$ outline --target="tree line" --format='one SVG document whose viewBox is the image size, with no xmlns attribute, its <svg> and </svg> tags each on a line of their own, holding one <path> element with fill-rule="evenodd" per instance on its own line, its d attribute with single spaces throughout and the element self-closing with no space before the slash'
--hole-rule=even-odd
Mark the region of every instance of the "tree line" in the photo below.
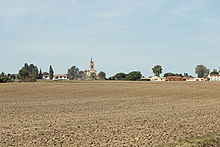
<svg viewBox="0 0 220 147">
<path fill-rule="evenodd" d="M 43 79 L 43 75 L 47 74 L 51 80 L 54 78 L 54 71 L 52 66 L 50 64 L 48 72 L 44 72 L 43 74 L 41 69 L 39 71 L 38 67 L 33 64 L 29 64 L 29 66 L 26 62 L 23 67 L 19 70 L 17 78 L 21 81 L 26 82 L 34 82 L 38 80 L 36 79 Z M 135 81 L 139 80 L 143 77 L 140 71 L 133 71 L 127 74 L 122 72 L 118 73 L 117 73 L 113 76 L 106 78 L 106 73 L 102 71 L 98 74 L 99 79 L 108 80 L 126 80 Z M 87 79 L 95 79 L 97 75 L 93 74 L 91 74 L 88 78 L 88 76 L 84 71 L 80 71 L 78 67 L 74 66 L 71 66 L 67 71 L 67 76 L 69 80 L 73 80 L 80 79 L 82 80 Z M 212 69 L 214 70 L 210 73 L 209 69 L 203 65 L 197 65 L 195 68 L 195 72 L 199 78 L 206 77 L 210 74 L 219 74 L 220 72 L 216 69 Z M 9 75 L 11 74 L 6 75 L 3 71 L 0 75 L 0 83 L 4 83 L 13 81 L 15 79 L 14 75 Z M 163 72 L 163 69 L 161 65 L 157 65 L 152 68 L 154 75 L 159 77 Z M 165 73 L 163 77 L 173 76 L 186 77 L 193 77 L 187 73 L 181 74 L 182 73 L 177 73 L 167 72 L 169 73 Z"/>
<path fill-rule="evenodd" d="M 141 79 L 142 75 L 140 71 L 133 71 L 128 74 L 124 73 L 118 73 L 113 76 L 108 78 L 110 80 L 131 80 L 136 81 Z M 220 70 L 218 71 L 215 69 L 210 73 L 210 70 L 206 67 L 203 65 L 197 65 L 195 68 L 195 72 L 199 78 L 207 77 L 210 74 L 219 74 L 220 72 Z M 162 75 L 163 69 L 161 65 L 157 65 L 153 67 L 152 70 L 154 74 L 154 76 L 156 76 L 160 77 L 161 73 Z M 193 77 L 187 73 L 182 74 L 180 73 L 176 73 L 168 72 L 163 75 L 163 77 L 173 76 L 184 77 Z"/>
<path fill-rule="evenodd" d="M 201 64 L 202 65 L 197 65 L 195 68 L 195 72 L 199 78 L 207 77 L 210 74 L 219 74 L 220 70 L 218 72 L 216 69 L 212 69 L 214 70 L 210 73 L 210 69 L 209 69 L 205 66 Z M 171 76 L 187 77 L 193 77 L 187 73 L 182 74 L 180 73 L 174 73 L 168 72 L 170 73 L 166 73 L 165 72 L 164 77 Z M 162 70 L 162 66 L 158 65 L 156 65 L 156 66 L 152 68 L 153 72 L 155 76 L 160 76 L 160 73 L 161 75 L 163 68 Z"/>
<path fill-rule="evenodd" d="M 34 82 L 38 80 L 36 79 L 43 79 L 43 75 L 48 75 L 50 80 L 53 80 L 54 76 L 54 71 L 52 66 L 50 64 L 48 72 L 43 72 L 43 74 L 41 68 L 39 71 L 38 67 L 33 64 L 31 64 L 25 63 L 23 67 L 19 70 L 17 77 L 20 81 L 25 82 Z M 71 66 L 67 71 L 67 76 L 69 80 L 84 79 L 95 79 L 96 77 L 96 75 L 92 74 L 88 77 L 84 71 L 80 71 L 78 70 L 80 69 L 75 66 Z M 0 83 L 12 82 L 12 81 L 16 79 L 17 78 L 9 74 L 7 76 L 3 71 L 0 75 Z M 99 79 L 106 79 L 106 73 L 102 71 L 98 74 Z"/>
</svg>

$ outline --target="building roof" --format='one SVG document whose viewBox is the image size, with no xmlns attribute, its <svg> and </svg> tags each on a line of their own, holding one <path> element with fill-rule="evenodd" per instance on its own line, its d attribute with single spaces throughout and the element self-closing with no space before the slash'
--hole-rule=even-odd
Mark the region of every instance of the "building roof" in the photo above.
<svg viewBox="0 0 220 147">
<path fill-rule="evenodd" d="M 67 75 L 65 74 L 55 74 L 54 77 L 61 77 L 59 76 L 67 77 Z"/>
<path fill-rule="evenodd" d="M 178 79 L 182 79 L 182 77 L 176 76 L 169 76 L 166 78 L 173 78 Z"/>
<path fill-rule="evenodd" d="M 210 74 L 210 76 L 220 76 L 219 74 Z"/>
<path fill-rule="evenodd" d="M 17 76 L 19 74 L 8 74 L 11 76 Z"/>
<path fill-rule="evenodd" d="M 183 77 L 183 79 L 188 79 L 186 80 L 190 79 L 194 79 L 194 77 Z"/>
</svg>

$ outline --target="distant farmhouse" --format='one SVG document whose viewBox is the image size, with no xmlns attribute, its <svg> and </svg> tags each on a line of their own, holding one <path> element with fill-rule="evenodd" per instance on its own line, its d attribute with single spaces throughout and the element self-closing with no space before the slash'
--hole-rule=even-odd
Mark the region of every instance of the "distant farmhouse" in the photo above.
<svg viewBox="0 0 220 147">
<path fill-rule="evenodd" d="M 210 75 L 207 77 L 202 78 L 188 77 L 172 76 L 163 77 L 153 76 L 148 78 L 146 77 L 141 78 L 141 80 L 150 81 L 158 82 L 169 81 L 185 81 L 189 82 L 198 81 L 220 81 L 220 75 Z"/>
<path fill-rule="evenodd" d="M 8 74 L 8 77 L 13 80 L 18 80 L 18 74 Z"/>
<path fill-rule="evenodd" d="M 209 81 L 220 81 L 220 75 L 218 74 L 211 74 L 207 77 L 211 80 Z"/>
<path fill-rule="evenodd" d="M 166 81 L 183 81 L 183 78 L 178 76 L 168 76 L 166 79 Z"/>
</svg>

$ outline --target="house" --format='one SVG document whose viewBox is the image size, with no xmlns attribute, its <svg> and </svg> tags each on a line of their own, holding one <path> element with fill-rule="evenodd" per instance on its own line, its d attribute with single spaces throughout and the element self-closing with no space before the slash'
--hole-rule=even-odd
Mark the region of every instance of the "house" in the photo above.
<svg viewBox="0 0 220 147">
<path fill-rule="evenodd" d="M 53 76 L 53 80 L 68 80 L 68 76 L 65 74 L 54 74 Z M 43 73 L 43 78 L 42 79 L 46 80 L 50 80 L 50 77 L 48 73 Z"/>
<path fill-rule="evenodd" d="M 189 81 L 190 82 L 195 81 L 197 80 L 193 77 L 183 77 L 183 81 Z"/>
<path fill-rule="evenodd" d="M 195 81 L 209 81 L 211 79 L 209 77 L 206 77 L 202 78 L 195 78 Z"/>
<path fill-rule="evenodd" d="M 55 74 L 53 78 L 53 80 L 68 80 L 68 76 L 65 74 Z"/>
<path fill-rule="evenodd" d="M 139 79 L 142 81 L 151 81 L 151 79 L 147 77 L 143 77 Z"/>
<path fill-rule="evenodd" d="M 162 79 L 161 78 L 157 76 L 152 76 L 154 77 L 150 77 L 150 81 L 162 81 Z"/>
<path fill-rule="evenodd" d="M 207 77 L 211 80 L 209 81 L 220 81 L 220 75 L 218 74 L 211 74 Z"/>
<path fill-rule="evenodd" d="M 183 78 L 178 76 L 168 76 L 167 78 L 166 76 L 166 81 L 183 81 Z"/>
<path fill-rule="evenodd" d="M 166 81 L 166 77 L 161 77 L 161 79 L 160 77 L 161 81 Z"/>
<path fill-rule="evenodd" d="M 18 78 L 18 74 L 8 74 L 8 77 L 13 80 L 17 80 Z"/>
<path fill-rule="evenodd" d="M 41 79 L 47 80 L 51 79 L 50 78 L 48 73 L 43 73 L 43 78 Z"/>
</svg>

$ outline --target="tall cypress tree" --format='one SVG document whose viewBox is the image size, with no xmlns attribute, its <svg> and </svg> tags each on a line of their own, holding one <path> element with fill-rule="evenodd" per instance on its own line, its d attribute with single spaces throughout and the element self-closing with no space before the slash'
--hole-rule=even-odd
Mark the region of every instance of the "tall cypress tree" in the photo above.
<svg viewBox="0 0 220 147">
<path fill-rule="evenodd" d="M 38 76 L 38 79 L 42 79 L 43 77 L 42 71 L 41 68 Z"/>
<path fill-rule="evenodd" d="M 54 72 L 52 66 L 50 64 L 49 72 L 49 76 L 51 80 L 52 80 L 54 76 Z"/>
</svg>

